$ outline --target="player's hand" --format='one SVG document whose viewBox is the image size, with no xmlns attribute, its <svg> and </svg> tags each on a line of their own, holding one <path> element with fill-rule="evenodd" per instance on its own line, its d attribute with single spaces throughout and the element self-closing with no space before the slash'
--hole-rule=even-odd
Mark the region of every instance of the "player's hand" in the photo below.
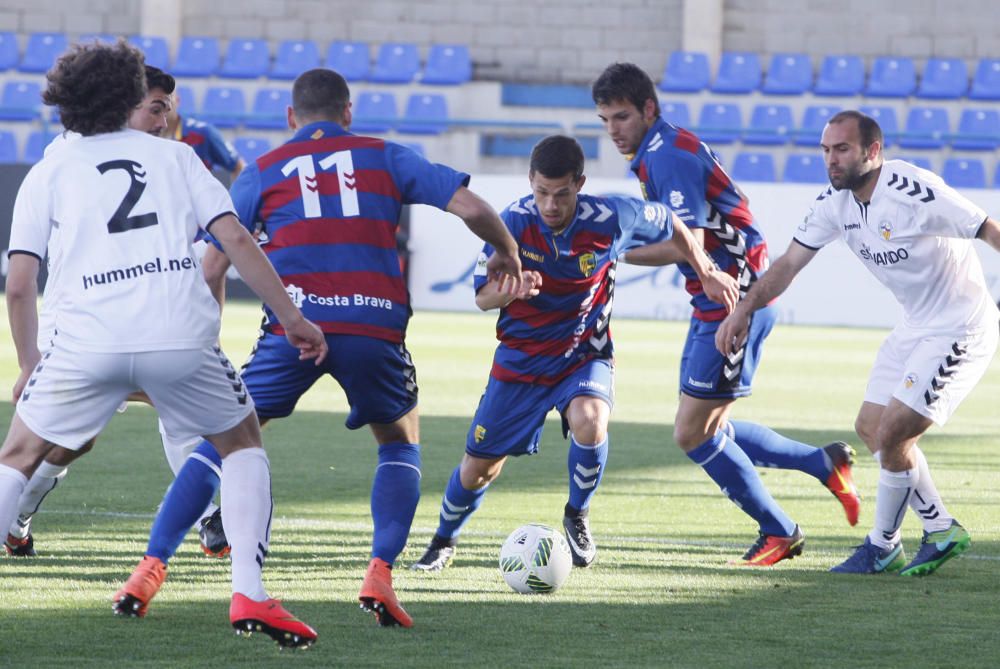
<svg viewBox="0 0 1000 669">
<path fill-rule="evenodd" d="M 34 369 L 34 365 L 23 369 L 22 369 L 13 387 L 12 396 L 14 404 L 17 402 L 27 384 Z"/>
<path fill-rule="evenodd" d="M 735 308 L 740 296 L 738 281 L 728 274 L 719 270 L 711 270 L 702 280 L 702 286 L 706 296 L 712 301 L 723 305 L 727 313 L 732 313 Z"/>
<path fill-rule="evenodd" d="M 539 272 L 532 270 L 527 270 L 522 273 L 522 283 L 520 288 L 513 298 L 518 299 L 529 299 L 538 295 L 542 284 L 542 276 Z"/>
<path fill-rule="evenodd" d="M 520 260 L 516 253 L 511 254 L 498 250 L 487 260 L 487 276 L 489 280 L 496 280 L 498 292 L 514 296 L 522 289 L 523 277 Z"/>
<path fill-rule="evenodd" d="M 747 339 L 749 324 L 749 315 L 744 313 L 742 309 L 736 308 L 722 322 L 716 332 L 715 341 L 716 346 L 720 353 L 727 356 L 743 346 Z"/>
<path fill-rule="evenodd" d="M 313 359 L 318 367 L 323 361 L 328 353 L 328 346 L 324 335 L 320 328 L 310 321 L 302 317 L 285 326 L 286 339 L 300 351 L 299 360 Z"/>
</svg>

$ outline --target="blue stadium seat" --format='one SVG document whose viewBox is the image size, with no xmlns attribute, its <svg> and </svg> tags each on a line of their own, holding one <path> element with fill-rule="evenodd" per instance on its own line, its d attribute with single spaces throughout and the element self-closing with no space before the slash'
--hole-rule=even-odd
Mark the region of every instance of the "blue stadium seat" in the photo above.
<svg viewBox="0 0 1000 669">
<path fill-rule="evenodd" d="M 792 154 L 787 157 L 782 178 L 783 182 L 798 183 L 807 183 L 826 184 L 830 181 L 822 157 L 816 153 L 808 154 Z"/>
<path fill-rule="evenodd" d="M 821 65 L 813 93 L 817 95 L 836 96 L 850 96 L 860 94 L 864 86 L 865 76 L 864 63 L 860 57 L 849 55 L 831 55 L 825 57 Z"/>
<path fill-rule="evenodd" d="M 19 48 L 16 36 L 13 32 L 0 32 L 0 71 L 11 69 L 17 66 L 20 59 L 20 55 Z"/>
<path fill-rule="evenodd" d="M 458 85 L 470 81 L 472 76 L 472 64 L 468 49 L 465 45 L 432 45 L 428 53 L 427 61 L 422 74 L 421 83 L 439 85 Z"/>
<path fill-rule="evenodd" d="M 44 151 L 48 144 L 55 138 L 58 133 L 47 132 L 43 131 L 32 131 L 28 136 L 25 145 L 24 153 L 21 162 L 28 164 L 34 164 L 41 160 L 44 155 Z"/>
<path fill-rule="evenodd" d="M 116 43 L 118 38 L 114 35 L 103 33 L 87 33 L 80 35 L 76 42 L 81 44 L 85 44 L 95 42 L 108 45 L 112 45 Z"/>
<path fill-rule="evenodd" d="M 769 145 L 776 145 L 785 144 L 794 130 L 794 122 L 791 109 L 788 105 L 756 105 L 753 109 L 749 125 L 742 136 L 744 144 Z"/>
<path fill-rule="evenodd" d="M 973 99 L 994 100 L 1000 100 L 1000 58 L 984 58 L 979 61 L 968 96 Z"/>
<path fill-rule="evenodd" d="M 661 80 L 657 87 L 662 91 L 669 92 L 696 92 L 701 91 L 708 87 L 710 79 L 710 71 L 708 57 L 705 53 L 698 52 L 674 51 L 669 57 Z"/>
<path fill-rule="evenodd" d="M 45 33 L 34 33 L 30 35 L 20 64 L 18 69 L 23 72 L 47 72 L 53 65 L 57 57 L 67 49 L 67 40 L 66 35 L 59 33 Z"/>
<path fill-rule="evenodd" d="M 757 54 L 748 52 L 724 52 L 721 57 L 718 73 L 711 87 L 712 92 L 741 94 L 753 92 L 759 87 L 761 78 L 761 67 Z"/>
<path fill-rule="evenodd" d="M 223 63 L 218 73 L 220 77 L 231 78 L 251 79 L 266 76 L 270 65 L 270 54 L 267 42 L 262 39 L 231 39 L 228 45 Z"/>
<path fill-rule="evenodd" d="M 927 107 L 917 106 L 911 108 L 908 114 L 905 129 L 899 138 L 899 145 L 906 148 L 939 148 L 943 147 L 950 132 L 950 126 L 946 109 L 942 107 Z"/>
<path fill-rule="evenodd" d="M 415 44 L 387 42 L 381 45 L 377 55 L 375 64 L 370 75 L 370 81 L 380 83 L 404 84 L 412 82 L 420 67 L 419 53 Z"/>
<path fill-rule="evenodd" d="M 358 133 L 386 133 L 393 127 L 398 120 L 397 102 L 395 96 L 389 92 L 362 91 L 353 105 L 353 119 L 351 130 Z"/>
<path fill-rule="evenodd" d="M 926 156 L 904 155 L 899 156 L 893 156 L 892 158 L 905 161 L 923 169 L 933 171 L 934 168 L 930 159 Z"/>
<path fill-rule="evenodd" d="M 993 188 L 1000 188 L 1000 162 L 998 162 L 994 175 L 993 184 Z"/>
<path fill-rule="evenodd" d="M 724 103 L 705 103 L 700 110 L 697 132 L 700 139 L 706 142 L 720 144 L 732 143 L 738 139 L 742 130 L 742 116 L 739 108 L 736 104 Z"/>
<path fill-rule="evenodd" d="M 776 178 L 776 170 L 773 156 L 769 153 L 763 152 L 741 152 L 736 154 L 729 175 L 737 182 L 747 181 L 766 182 L 774 182 Z"/>
<path fill-rule="evenodd" d="M 251 112 L 246 119 L 245 124 L 246 128 L 271 129 L 287 129 L 287 107 L 291 105 L 291 90 L 287 88 L 276 88 L 266 87 L 257 90 Z"/>
<path fill-rule="evenodd" d="M 795 133 L 793 143 L 797 145 L 815 147 L 819 146 L 823 130 L 828 120 L 842 109 L 838 106 L 828 105 L 810 105 L 805 108 L 799 129 Z"/>
<path fill-rule="evenodd" d="M 226 128 L 239 126 L 243 121 L 246 114 L 246 107 L 244 94 L 242 88 L 223 86 L 211 86 L 207 88 L 198 119 L 202 121 Z"/>
<path fill-rule="evenodd" d="M 865 95 L 871 97 L 907 97 L 911 95 L 916 87 L 916 76 L 915 65 L 912 59 L 903 57 L 879 57 L 873 62 L 867 88 L 865 90 Z"/>
<path fill-rule="evenodd" d="M 184 85 L 180 85 L 175 88 L 175 93 L 179 101 L 179 106 L 182 116 L 189 115 L 196 116 L 199 108 L 197 96 L 194 90 L 190 86 Z"/>
<path fill-rule="evenodd" d="M 170 73 L 178 77 L 206 77 L 214 75 L 218 70 L 220 58 L 220 51 L 218 41 L 213 37 L 183 37 L 178 46 L 177 55 Z"/>
<path fill-rule="evenodd" d="M 800 53 L 786 53 L 782 54 L 776 54 L 772 57 L 761 91 L 766 94 L 787 95 L 801 95 L 811 88 L 813 81 L 813 75 L 811 59 L 808 55 Z"/>
<path fill-rule="evenodd" d="M 690 113 L 688 105 L 684 102 L 668 102 L 660 100 L 661 117 L 667 122 L 682 128 L 689 128 L 691 124 Z"/>
<path fill-rule="evenodd" d="M 326 55 L 325 66 L 339 73 L 348 81 L 362 81 L 367 80 L 370 72 L 370 56 L 368 44 L 361 42 L 333 41 L 329 47 Z"/>
<path fill-rule="evenodd" d="M 884 146 L 888 146 L 898 141 L 899 135 L 899 124 L 895 109 L 889 106 L 871 105 L 863 105 L 859 107 L 859 111 L 873 118 L 880 126 L 883 132 Z"/>
<path fill-rule="evenodd" d="M 949 158 L 945 160 L 941 176 L 947 184 L 955 188 L 986 188 L 986 177 L 985 166 L 981 160 L 972 158 Z"/>
<path fill-rule="evenodd" d="M 929 58 L 924 68 L 922 77 L 916 95 L 920 98 L 943 99 L 956 99 L 964 97 L 969 88 L 968 70 L 964 61 L 957 58 Z"/>
<path fill-rule="evenodd" d="M 956 134 L 952 138 L 951 144 L 953 149 L 974 150 L 994 150 L 1000 146 L 1000 112 L 994 109 L 965 109 L 961 114 Z"/>
<path fill-rule="evenodd" d="M 41 85 L 35 81 L 28 81 L 8 80 L 4 85 L 2 95 L 0 95 L 0 120 L 29 121 L 40 118 L 42 106 L 41 93 Z"/>
<path fill-rule="evenodd" d="M 247 163 L 251 163 L 259 157 L 271 149 L 271 143 L 267 138 L 261 137 L 240 136 L 234 140 L 233 145 L 237 152 Z"/>
<path fill-rule="evenodd" d="M 144 53 L 146 64 L 171 72 L 169 61 L 169 47 L 164 37 L 150 37 L 137 35 L 129 38 L 129 43 L 138 48 Z"/>
<path fill-rule="evenodd" d="M 404 114 L 397 128 L 397 132 L 411 134 L 428 134 L 435 135 L 440 134 L 447 130 L 448 116 L 447 102 L 444 96 L 440 94 L 430 94 L 414 93 L 409 96 Z"/>
<path fill-rule="evenodd" d="M 303 72 L 320 67 L 320 56 L 317 44 L 311 40 L 284 40 L 279 45 L 276 58 L 269 75 L 272 79 L 293 79 Z"/>
<path fill-rule="evenodd" d="M 0 164 L 10 164 L 19 162 L 18 157 L 16 139 L 13 132 L 8 130 L 0 130 Z"/>
</svg>

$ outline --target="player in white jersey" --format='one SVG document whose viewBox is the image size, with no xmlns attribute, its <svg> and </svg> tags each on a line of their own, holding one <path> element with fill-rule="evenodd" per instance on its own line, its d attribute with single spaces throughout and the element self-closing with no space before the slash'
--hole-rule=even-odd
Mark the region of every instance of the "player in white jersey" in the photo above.
<svg viewBox="0 0 1000 669">
<path fill-rule="evenodd" d="M 297 620 L 265 592 L 260 574 L 267 551 L 271 509 L 269 470 L 252 401 L 238 376 L 218 346 L 219 308 L 202 277 L 191 246 L 199 230 L 211 230 L 255 292 L 276 312 L 303 359 L 324 359 L 327 345 L 320 331 L 295 308 L 267 260 L 233 214 L 233 205 L 225 189 L 206 171 L 190 148 L 125 128 L 129 115 L 146 93 L 142 55 L 121 40 L 114 46 L 95 44 L 71 48 L 49 72 L 44 102 L 58 106 L 64 127 L 81 135 L 33 166 L 19 189 L 12 222 L 7 296 L 9 317 L 21 372 L 15 385 L 16 411 L 0 453 L 0 527 L 13 520 L 19 495 L 52 444 L 83 444 L 101 430 L 120 403 L 133 392 L 145 391 L 171 433 L 187 436 L 206 435 L 223 457 L 222 500 L 232 552 L 233 594 L 229 620 L 238 631 L 263 631 L 283 645 L 304 646 L 316 640 L 315 630 Z M 58 276 L 61 299 L 56 314 L 57 337 L 43 357 L 37 346 L 37 274 L 53 228 L 58 228 L 62 264 Z"/>
<path fill-rule="evenodd" d="M 18 514 L 10 528 L 3 546 L 9 555 L 22 557 L 35 556 L 34 539 L 30 530 L 31 520 L 45 498 L 66 475 L 68 464 L 94 447 L 94 438 L 76 450 L 54 446 L 33 474 L 18 503 Z M 147 92 L 142 102 L 130 114 L 128 124 L 130 128 L 160 137 L 168 125 L 168 113 L 175 84 L 173 77 L 154 67 L 147 65 L 145 69 Z M 58 273 L 62 267 L 57 229 L 53 229 L 47 248 L 47 280 L 38 321 L 38 348 L 44 352 L 50 348 L 55 334 L 55 313 L 60 301 Z M 187 455 L 200 440 L 188 440 L 177 443 L 164 435 L 165 452 L 174 473 L 179 469 Z M 66 131 L 56 136 L 45 149 L 44 155 L 49 156 L 70 142 L 80 138 L 78 133 Z"/>
<path fill-rule="evenodd" d="M 784 291 L 822 246 L 841 238 L 869 271 L 890 289 L 903 308 L 903 318 L 879 349 L 854 428 L 880 464 L 874 528 L 850 558 L 830 571 L 841 573 L 874 573 L 898 571 L 903 575 L 928 575 L 970 545 L 969 533 L 947 512 L 917 442 L 933 423 L 944 424 L 984 374 L 997 349 L 999 313 L 989 294 L 972 240 L 978 238 L 1000 251 L 1000 224 L 944 183 L 937 175 L 902 161 L 882 159 L 882 131 L 874 120 L 855 110 L 834 114 L 823 131 L 821 144 L 832 187 L 825 190 L 797 230 L 787 251 L 756 284 L 719 329 L 716 344 L 724 354 L 745 336 L 748 315 Z M 907 564 L 899 531 L 908 504 L 919 516 L 925 530 L 916 556 Z"/>
</svg>

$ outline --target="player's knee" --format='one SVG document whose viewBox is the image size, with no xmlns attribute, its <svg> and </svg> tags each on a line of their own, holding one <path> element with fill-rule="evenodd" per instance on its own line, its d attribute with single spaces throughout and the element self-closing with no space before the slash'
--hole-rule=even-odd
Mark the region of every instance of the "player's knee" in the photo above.
<svg viewBox="0 0 1000 669">
<path fill-rule="evenodd" d="M 860 415 L 856 419 L 854 426 L 855 431 L 859 438 L 871 449 L 875 448 L 876 431 L 877 427 L 871 424 Z"/>
<path fill-rule="evenodd" d="M 463 460 L 460 469 L 461 486 L 467 490 L 478 490 L 488 485 L 497 478 L 502 470 L 503 460 L 494 461 L 466 456 Z"/>
<path fill-rule="evenodd" d="M 695 448 L 705 441 L 707 437 L 703 430 L 694 426 L 679 422 L 674 424 L 673 436 L 675 443 L 683 450 L 687 452 Z"/>
<path fill-rule="evenodd" d="M 57 446 L 53 446 L 46 455 L 45 461 L 53 465 L 60 466 L 67 466 L 79 457 L 92 449 L 96 439 L 91 439 L 80 448 L 76 450 L 72 450 Z"/>
</svg>

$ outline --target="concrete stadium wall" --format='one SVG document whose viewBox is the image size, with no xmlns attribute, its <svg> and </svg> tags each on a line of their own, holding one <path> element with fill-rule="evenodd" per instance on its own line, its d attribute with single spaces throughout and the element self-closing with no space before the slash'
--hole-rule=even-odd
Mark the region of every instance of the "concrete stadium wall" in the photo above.
<svg viewBox="0 0 1000 669">
<path fill-rule="evenodd" d="M 554 0 L 539 5 L 512 0 L 466 3 L 438 0 L 217 0 L 209 3 L 185 0 L 5 0 L 0 5 L 0 29 L 18 32 L 65 31 L 73 36 L 85 33 L 135 34 L 144 29 L 168 36 L 177 34 L 231 37 L 263 37 L 273 41 L 308 38 L 325 45 L 338 38 L 379 44 L 386 41 L 410 41 L 425 49 L 429 44 L 458 42 L 470 45 L 478 78 L 552 82 L 589 82 L 609 61 L 626 60 L 643 65 L 658 79 L 670 51 L 684 47 L 705 50 L 715 57 L 719 50 L 752 51 L 765 55 L 788 51 L 807 52 L 817 61 L 826 54 L 895 55 L 916 57 L 947 56 L 972 59 L 1000 54 L 1000 32 L 995 30 L 995 0 L 848 0 L 837 3 L 818 0 Z"/>
</svg>

